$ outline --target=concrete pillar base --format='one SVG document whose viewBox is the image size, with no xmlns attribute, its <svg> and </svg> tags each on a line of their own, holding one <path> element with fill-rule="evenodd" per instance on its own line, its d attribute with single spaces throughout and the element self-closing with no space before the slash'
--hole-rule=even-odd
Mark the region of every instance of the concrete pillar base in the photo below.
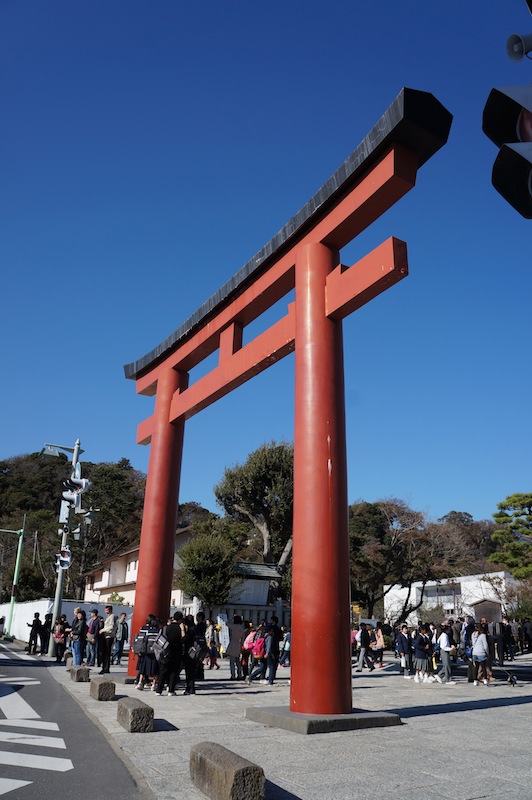
<svg viewBox="0 0 532 800">
<path fill-rule="evenodd" d="M 396 725 L 402 724 L 400 716 L 396 714 L 387 712 L 367 712 L 356 708 L 349 714 L 327 715 L 316 715 L 291 712 L 288 707 L 251 707 L 246 709 L 245 715 L 247 719 L 269 726 L 283 729 L 302 734 L 311 734 L 363 729 Z"/>
</svg>

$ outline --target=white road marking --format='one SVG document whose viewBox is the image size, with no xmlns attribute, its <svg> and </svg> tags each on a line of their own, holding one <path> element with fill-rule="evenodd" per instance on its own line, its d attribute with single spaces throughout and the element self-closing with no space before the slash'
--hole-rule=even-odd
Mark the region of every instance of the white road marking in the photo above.
<svg viewBox="0 0 532 800">
<path fill-rule="evenodd" d="M 35 655 L 31 655 L 28 653 L 15 650 L 11 650 L 4 645 L 1 650 L 0 654 L 0 658 L 11 659 L 16 658 L 22 660 L 29 660 L 34 661 L 38 657 Z"/>
<path fill-rule="evenodd" d="M 61 758 L 53 758 L 46 756 L 28 755 L 20 753 L 0 751 L 0 764 L 35 769 L 41 769 L 59 772 L 65 772 L 74 768 L 71 759 Z"/>
<path fill-rule="evenodd" d="M 17 719 L 12 718 L 8 719 L 0 719 L 0 726 L 3 725 L 11 727 L 22 727 L 40 730 L 59 731 L 59 727 L 57 723 L 39 720 Z"/>
<path fill-rule="evenodd" d="M 8 685 L 0 685 L 0 710 L 6 718 L 23 719 L 40 719 L 40 715 L 22 698 L 18 692 Z"/>
<path fill-rule="evenodd" d="M 32 783 L 31 781 L 25 781 L 10 779 L 0 778 L 0 795 L 4 795 L 10 792 Z"/>
<path fill-rule="evenodd" d="M 63 739 L 58 737 L 46 736 L 36 734 L 32 735 L 27 733 L 0 731 L 0 742 L 7 742 L 22 745 L 40 746 L 58 749 L 66 749 L 66 745 Z"/>
<path fill-rule="evenodd" d="M 5 677 L 0 677 L 0 684 L 4 683 L 20 685 L 40 685 L 41 682 L 35 679 L 22 677 L 15 678 Z"/>
<path fill-rule="evenodd" d="M 42 721 L 38 713 L 24 700 L 15 686 L 40 684 L 40 681 L 24 677 L 12 678 L 2 674 L 0 678 L 0 713 L 5 718 L 0 720 L 0 725 L 30 729 L 28 733 L 0 730 L 0 741 L 21 746 L 38 746 L 59 749 L 66 749 L 66 744 L 62 738 L 31 733 L 31 729 L 59 731 L 59 726 L 55 723 Z M 26 754 L 18 752 L 0 752 L 0 765 L 59 772 L 66 772 L 74 768 L 71 759 Z M 31 781 L 22 781 L 0 778 L 0 796 L 32 783 Z M 33 660 L 33 656 L 16 654 L 19 658 Z M 5 657 L 1 652 L 0 657 Z"/>
</svg>

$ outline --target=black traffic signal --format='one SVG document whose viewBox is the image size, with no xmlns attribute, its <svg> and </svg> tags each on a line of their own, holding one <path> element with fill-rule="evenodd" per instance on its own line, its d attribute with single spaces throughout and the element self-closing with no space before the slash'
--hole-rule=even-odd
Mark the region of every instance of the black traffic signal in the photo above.
<svg viewBox="0 0 532 800">
<path fill-rule="evenodd" d="M 525 218 L 532 219 L 532 85 L 492 89 L 484 108 L 482 129 L 484 133 L 501 149 L 494 163 L 492 174 L 492 184 L 501 195 Z"/>
</svg>

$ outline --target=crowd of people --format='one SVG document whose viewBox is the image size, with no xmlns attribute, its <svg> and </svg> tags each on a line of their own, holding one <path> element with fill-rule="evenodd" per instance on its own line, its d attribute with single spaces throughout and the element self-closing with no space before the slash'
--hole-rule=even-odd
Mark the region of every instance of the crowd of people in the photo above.
<svg viewBox="0 0 532 800">
<path fill-rule="evenodd" d="M 96 608 L 90 611 L 88 620 L 85 610 L 80 607 L 74 608 L 74 618 L 69 622 L 65 614 L 59 615 L 52 624 L 53 617 L 51 613 L 45 615 L 45 619 L 41 622 L 39 612 L 35 612 L 32 622 L 27 624 L 30 628 L 28 651 L 33 654 L 37 654 L 37 647 L 40 655 L 47 655 L 51 636 L 54 643 L 55 660 L 59 663 L 63 661 L 67 650 L 71 650 L 73 666 L 99 666 L 102 674 L 108 673 L 112 664 L 120 665 L 124 647 L 129 638 L 129 630 L 125 612 L 121 613 L 118 618 L 113 613 L 113 606 L 108 604 L 105 608 L 105 617 L 101 616 Z"/>
<path fill-rule="evenodd" d="M 150 614 L 130 645 L 137 656 L 136 689 L 150 689 L 160 695 L 166 688 L 168 696 L 175 695 L 178 684 L 183 680 L 185 695 L 196 694 L 196 681 L 204 678 L 206 670 L 218 670 L 221 652 L 229 658 L 230 680 L 273 685 L 278 669 L 290 665 L 291 631 L 279 625 L 277 617 L 259 622 L 256 626 L 235 614 L 222 648 L 220 627 L 200 611 L 195 617 L 176 612 L 165 622 Z M 439 624 L 423 623 L 413 628 L 404 623 L 394 629 L 378 621 L 374 624 L 362 622 L 352 630 L 351 639 L 356 671 L 384 669 L 383 656 L 386 648 L 393 648 L 403 678 L 418 683 L 435 683 L 454 685 L 453 666 L 461 659 L 467 663 L 467 680 L 475 685 L 488 685 L 493 679 L 493 668 L 514 660 L 519 653 L 532 652 L 532 623 L 529 619 L 488 622 L 484 617 L 477 623 L 472 616 L 444 620 Z M 100 674 L 109 673 L 111 664 L 120 665 L 125 646 L 129 640 L 129 631 L 125 613 L 115 616 L 112 605 L 106 605 L 103 618 L 94 608 L 88 614 L 80 607 L 75 608 L 73 620 L 69 623 L 64 613 L 52 623 L 52 614 L 46 614 L 43 621 L 37 611 L 32 621 L 27 623 L 30 630 L 28 652 L 46 655 L 53 637 L 56 662 L 63 662 L 67 648 L 72 651 L 72 665 L 100 666 Z M 156 644 L 164 643 L 158 653 Z"/>
<path fill-rule="evenodd" d="M 363 623 L 352 631 L 352 642 L 357 664 L 356 671 L 361 672 L 365 667 L 371 671 L 378 667 L 383 667 L 384 635 L 389 637 L 400 664 L 400 673 L 405 679 L 420 683 L 457 684 L 453 677 L 453 666 L 460 659 L 467 664 L 467 681 L 476 685 L 488 685 L 493 679 L 493 666 L 504 667 L 506 661 L 513 661 L 519 653 L 532 652 L 532 623 L 529 619 L 519 620 L 504 620 L 488 623 L 484 617 L 477 624 L 473 616 L 442 620 L 441 624 L 422 623 L 413 628 L 404 623 L 395 629 L 377 622 L 375 626 Z"/>
<path fill-rule="evenodd" d="M 219 669 L 218 661 L 221 649 L 220 628 L 201 611 L 194 617 L 190 615 L 185 616 L 178 610 L 165 624 L 153 615 L 149 616 L 132 643 L 133 650 L 137 655 L 137 667 L 136 688 L 140 690 L 149 689 L 160 695 L 166 690 L 168 696 L 175 696 L 177 687 L 184 671 L 184 695 L 196 694 L 196 681 L 205 678 L 205 670 Z M 223 653 L 229 659 L 230 677 L 233 681 L 242 680 L 249 684 L 256 680 L 270 685 L 274 683 L 278 667 L 289 666 L 290 632 L 279 626 L 277 617 L 273 616 L 270 622 L 262 621 L 256 626 L 236 615 L 228 626 L 229 639 Z M 158 652 L 157 644 L 163 641 L 164 652 Z"/>
</svg>

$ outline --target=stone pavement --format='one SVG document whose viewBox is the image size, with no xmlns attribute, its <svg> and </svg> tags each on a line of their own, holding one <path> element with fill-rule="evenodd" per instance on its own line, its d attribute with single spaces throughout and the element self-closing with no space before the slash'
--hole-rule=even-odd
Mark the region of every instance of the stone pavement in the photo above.
<svg viewBox="0 0 532 800">
<path fill-rule="evenodd" d="M 398 675 L 398 662 L 389 653 L 383 669 L 353 675 L 353 706 L 363 710 L 392 711 L 401 715 L 402 726 L 306 736 L 272 728 L 245 719 L 245 709 L 253 705 L 270 706 L 289 705 L 289 669 L 280 669 L 274 687 L 229 681 L 229 664 L 221 661 L 220 671 L 206 671 L 206 680 L 198 683 L 196 696 L 160 697 L 149 691 L 138 692 L 133 685 L 125 683 L 125 668 L 112 667 L 112 678 L 117 682 L 116 697 L 135 696 L 154 707 L 155 723 L 153 733 L 129 734 L 117 724 L 117 703 L 92 700 L 87 683 L 74 683 L 62 665 L 49 664 L 50 672 L 78 702 L 106 735 L 142 785 L 143 779 L 158 800 L 199 800 L 206 797 L 190 783 L 189 760 L 191 745 L 204 741 L 217 742 L 264 768 L 268 800 L 366 800 L 373 796 L 412 800 L 532 800 L 532 763 L 531 748 L 532 682 L 519 676 L 515 688 L 502 681 L 506 674 L 496 669 L 501 678 L 489 686 L 468 684 L 463 669 L 457 669 L 457 685 L 417 684 Z M 531 675 L 532 654 L 518 657 L 515 672 Z"/>
</svg>

